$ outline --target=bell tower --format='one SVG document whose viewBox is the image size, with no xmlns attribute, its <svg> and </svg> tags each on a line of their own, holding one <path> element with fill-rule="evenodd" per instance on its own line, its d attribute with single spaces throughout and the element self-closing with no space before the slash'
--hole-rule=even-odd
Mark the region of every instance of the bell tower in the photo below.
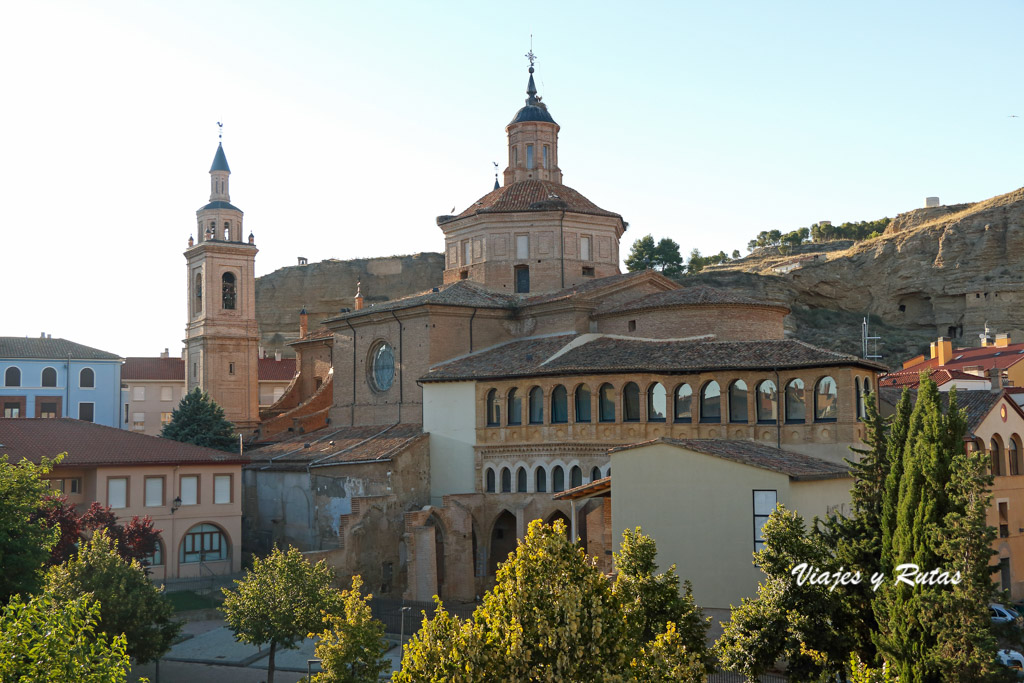
<svg viewBox="0 0 1024 683">
<path fill-rule="evenodd" d="M 535 57 L 531 49 L 527 56 L 530 62 L 526 102 L 506 128 L 508 139 L 509 166 L 504 171 L 505 185 L 529 179 L 542 180 L 562 184 L 562 174 L 558 164 L 558 133 L 560 129 L 537 92 L 533 74 Z"/>
<path fill-rule="evenodd" d="M 257 251 L 252 233 L 244 242 L 242 236 L 243 212 L 230 203 L 229 186 L 230 169 L 221 143 L 219 142 L 210 171 L 211 185 L 210 201 L 198 210 L 196 240 L 190 236 L 185 256 L 187 261 L 187 277 L 186 376 L 188 389 L 202 388 L 224 409 L 226 417 L 240 432 L 258 425 L 258 332 L 255 310 L 255 285 L 254 262 Z"/>
</svg>

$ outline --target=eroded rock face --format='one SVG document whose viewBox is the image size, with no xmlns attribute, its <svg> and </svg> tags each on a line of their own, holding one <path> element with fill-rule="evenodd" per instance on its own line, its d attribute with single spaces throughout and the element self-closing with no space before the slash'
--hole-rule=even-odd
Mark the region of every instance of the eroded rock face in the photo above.
<svg viewBox="0 0 1024 683">
<path fill-rule="evenodd" d="M 958 343 L 974 346 L 986 322 L 997 332 L 1008 332 L 1016 339 L 1024 340 L 1024 188 L 979 203 L 916 210 L 896 217 L 881 237 L 859 243 L 783 274 L 775 270 L 787 257 L 747 258 L 710 271 L 700 278 L 743 289 L 755 294 L 778 296 L 792 305 L 878 315 L 889 325 L 958 338 Z"/>
<path fill-rule="evenodd" d="M 441 284 L 444 265 L 444 254 L 425 252 L 413 255 L 341 261 L 332 259 L 306 265 L 285 267 L 256 279 L 256 312 L 262 346 L 270 355 L 279 349 L 286 358 L 295 355 L 286 344 L 298 337 L 300 309 L 307 308 L 310 332 L 317 329 L 321 321 L 337 314 L 343 308 L 354 308 L 354 298 L 359 281 L 365 306 L 425 291 Z"/>
</svg>

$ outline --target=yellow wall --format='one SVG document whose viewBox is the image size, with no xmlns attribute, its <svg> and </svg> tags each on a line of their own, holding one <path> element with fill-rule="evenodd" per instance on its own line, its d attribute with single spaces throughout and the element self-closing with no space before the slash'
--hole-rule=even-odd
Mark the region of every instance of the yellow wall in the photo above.
<svg viewBox="0 0 1024 683">
<path fill-rule="evenodd" d="M 754 596 L 763 574 L 751 564 L 754 544 L 753 490 L 777 490 L 778 501 L 799 511 L 809 519 L 815 515 L 824 515 L 828 506 L 849 506 L 850 478 L 809 482 L 791 482 L 789 476 L 690 451 L 664 442 L 612 453 L 612 531 L 617 550 L 624 529 L 639 526 L 658 543 L 658 566 L 664 569 L 674 563 L 681 578 L 692 580 L 696 600 L 701 607 L 724 608 L 740 604 L 741 598 Z"/>
</svg>

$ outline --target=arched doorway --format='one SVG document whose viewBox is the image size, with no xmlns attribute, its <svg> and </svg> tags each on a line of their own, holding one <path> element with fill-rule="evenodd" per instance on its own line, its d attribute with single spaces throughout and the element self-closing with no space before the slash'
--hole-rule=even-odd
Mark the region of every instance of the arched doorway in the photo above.
<svg viewBox="0 0 1024 683">
<path fill-rule="evenodd" d="M 495 520 L 491 535 L 488 562 L 488 573 L 492 575 L 497 573 L 498 564 L 507 560 L 509 554 L 515 550 L 517 545 L 516 528 L 516 517 L 506 509 Z"/>
<path fill-rule="evenodd" d="M 443 530 L 439 520 L 432 514 L 426 522 L 426 526 L 433 528 L 434 532 L 435 565 L 436 579 L 436 595 L 443 598 L 445 597 L 444 591 L 445 571 L 445 547 Z"/>
</svg>

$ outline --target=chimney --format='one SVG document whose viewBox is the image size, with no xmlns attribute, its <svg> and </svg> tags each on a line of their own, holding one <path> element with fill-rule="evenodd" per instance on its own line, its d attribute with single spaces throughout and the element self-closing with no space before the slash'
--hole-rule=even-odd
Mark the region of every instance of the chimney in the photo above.
<svg viewBox="0 0 1024 683">
<path fill-rule="evenodd" d="M 357 291 L 354 300 L 354 310 L 358 311 L 363 309 L 363 298 L 361 294 L 361 282 L 357 282 Z"/>
<path fill-rule="evenodd" d="M 41 332 L 40 337 L 41 339 L 45 339 L 46 338 L 46 334 L 45 332 Z"/>
<path fill-rule="evenodd" d="M 165 359 L 169 358 L 169 347 L 165 347 L 165 348 L 161 354 L 160 353 L 160 358 Z"/>
<path fill-rule="evenodd" d="M 935 345 L 937 356 L 939 366 L 945 366 L 952 358 L 952 343 L 950 339 L 946 337 L 939 337 L 939 338 Z"/>
<path fill-rule="evenodd" d="M 280 362 L 282 359 L 281 351 L 277 350 L 276 352 L 275 350 L 275 361 Z"/>
<path fill-rule="evenodd" d="M 981 347 L 986 347 L 990 346 L 993 340 L 993 337 L 987 321 L 986 321 L 983 333 L 980 333 L 979 335 L 981 342 Z"/>
<path fill-rule="evenodd" d="M 990 391 L 993 393 L 1000 393 L 1003 391 L 1002 378 L 1002 370 L 999 368 L 991 368 L 986 371 L 986 373 L 991 385 Z"/>
<path fill-rule="evenodd" d="M 300 312 L 299 317 L 299 333 L 300 339 L 306 337 L 308 332 L 308 317 L 306 309 L 303 307 Z"/>
<path fill-rule="evenodd" d="M 933 359 L 936 358 L 937 353 L 936 352 L 936 342 L 931 342 L 930 345 L 929 359 Z"/>
<path fill-rule="evenodd" d="M 996 334 L 995 341 L 995 346 L 998 348 L 1004 348 L 1008 347 L 1011 343 L 1010 335 L 1007 333 Z"/>
</svg>

